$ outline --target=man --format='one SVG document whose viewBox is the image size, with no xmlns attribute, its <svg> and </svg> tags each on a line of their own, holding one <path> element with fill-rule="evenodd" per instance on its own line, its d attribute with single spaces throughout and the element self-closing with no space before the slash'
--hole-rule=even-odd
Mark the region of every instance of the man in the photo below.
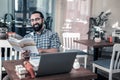
<svg viewBox="0 0 120 80">
<path fill-rule="evenodd" d="M 57 52 L 59 51 L 59 48 L 61 44 L 58 36 L 57 33 L 54 33 L 49 30 L 45 29 L 44 22 L 44 17 L 42 13 L 38 11 L 34 11 L 31 16 L 30 18 L 31 24 L 34 30 L 34 31 L 29 34 L 25 36 L 25 38 L 29 38 L 29 37 L 33 38 L 35 42 L 39 52 L 42 53 Z"/>
<path fill-rule="evenodd" d="M 34 31 L 24 36 L 24 38 L 30 38 L 34 39 L 35 42 L 39 52 L 42 53 L 51 53 L 58 52 L 61 44 L 60 40 L 57 33 L 52 32 L 49 30 L 45 29 L 44 22 L 44 17 L 42 13 L 38 11 L 34 11 L 31 15 L 30 19 L 31 23 L 32 26 Z M 10 80 L 8 75 L 4 77 L 3 80 Z"/>
</svg>

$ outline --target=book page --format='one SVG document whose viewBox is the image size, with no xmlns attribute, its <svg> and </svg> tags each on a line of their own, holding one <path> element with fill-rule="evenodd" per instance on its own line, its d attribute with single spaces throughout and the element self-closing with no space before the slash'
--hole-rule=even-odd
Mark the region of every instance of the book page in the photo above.
<svg viewBox="0 0 120 80">
<path fill-rule="evenodd" d="M 20 40 L 15 39 L 17 38 L 9 37 L 8 41 L 16 51 L 22 52 L 23 50 L 20 44 L 19 45 L 20 41 Z"/>
<path fill-rule="evenodd" d="M 38 54 L 39 53 L 35 43 L 33 39 L 29 38 L 24 38 L 20 41 L 20 45 L 24 51 L 27 50 L 31 52 L 29 53 L 37 53 Z"/>
<path fill-rule="evenodd" d="M 31 52 L 29 53 L 35 53 L 39 54 L 38 50 L 34 41 L 32 38 L 24 38 L 20 40 L 15 39 L 15 38 L 12 37 L 8 39 L 8 40 L 12 46 L 16 51 L 18 51 L 22 52 L 27 50 Z"/>
</svg>

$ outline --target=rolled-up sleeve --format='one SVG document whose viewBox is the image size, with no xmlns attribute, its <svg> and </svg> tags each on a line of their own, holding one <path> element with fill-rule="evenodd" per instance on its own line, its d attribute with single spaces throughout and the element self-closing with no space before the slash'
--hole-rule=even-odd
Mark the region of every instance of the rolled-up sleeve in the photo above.
<svg viewBox="0 0 120 80">
<path fill-rule="evenodd" d="M 51 37 L 51 48 L 58 48 L 59 49 L 61 44 L 60 39 L 57 33 L 54 33 Z"/>
</svg>

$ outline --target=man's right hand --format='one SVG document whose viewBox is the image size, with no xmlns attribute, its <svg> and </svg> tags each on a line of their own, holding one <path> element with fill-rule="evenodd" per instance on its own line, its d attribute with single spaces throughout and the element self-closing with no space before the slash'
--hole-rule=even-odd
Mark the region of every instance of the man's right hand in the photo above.
<svg viewBox="0 0 120 80">
<path fill-rule="evenodd" d="M 22 59 L 29 60 L 30 55 L 30 51 L 27 50 L 21 53 Z"/>
</svg>

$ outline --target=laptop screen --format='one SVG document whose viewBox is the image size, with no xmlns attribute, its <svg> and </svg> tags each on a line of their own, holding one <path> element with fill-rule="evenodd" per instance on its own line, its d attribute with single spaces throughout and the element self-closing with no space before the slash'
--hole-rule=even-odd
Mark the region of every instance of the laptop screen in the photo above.
<svg viewBox="0 0 120 80">
<path fill-rule="evenodd" d="M 37 75 L 38 76 L 42 76 L 56 74 L 65 73 L 70 72 L 73 66 L 74 61 L 76 57 L 76 54 L 78 53 L 74 52 L 60 52 L 56 53 L 52 53 L 54 54 L 47 53 L 49 54 L 44 54 L 40 56 L 40 60 L 37 72 L 36 71 Z"/>
</svg>

